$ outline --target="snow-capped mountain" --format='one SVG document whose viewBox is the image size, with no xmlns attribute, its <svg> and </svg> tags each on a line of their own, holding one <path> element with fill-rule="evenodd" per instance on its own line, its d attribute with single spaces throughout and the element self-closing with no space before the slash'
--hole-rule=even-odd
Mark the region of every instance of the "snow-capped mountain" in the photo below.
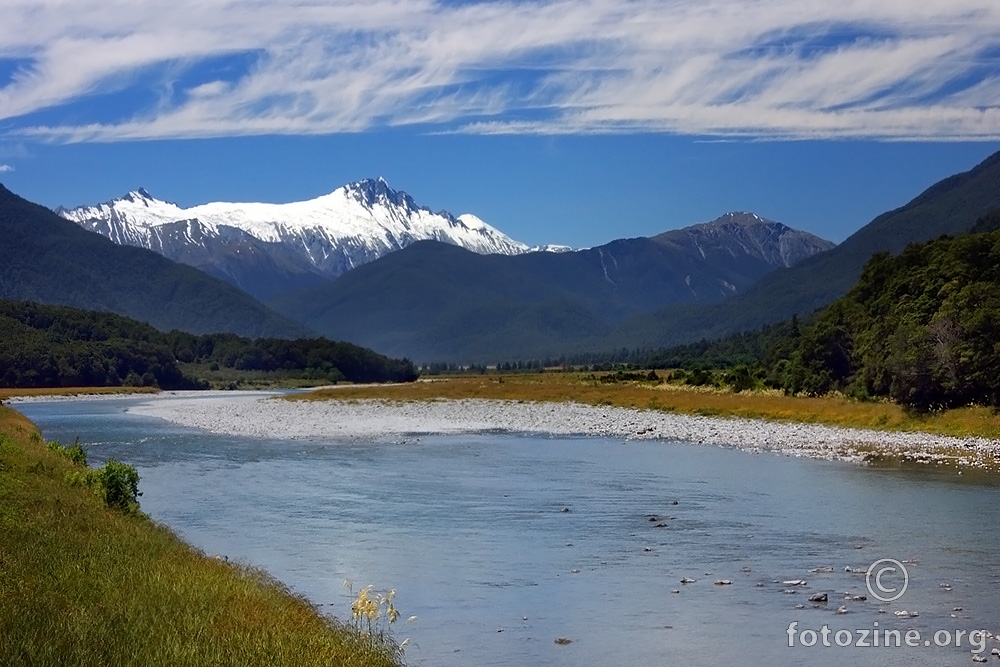
<svg viewBox="0 0 1000 667">
<path fill-rule="evenodd" d="M 313 200 L 283 204 L 217 202 L 186 208 L 157 199 L 141 188 L 108 203 L 55 211 L 62 216 L 119 244 L 146 248 L 224 279 L 260 298 L 327 281 L 351 269 L 421 240 L 434 240 L 456 245 L 481 254 L 519 255 L 532 250 L 471 214 L 456 216 L 444 211 L 436 213 L 416 203 L 407 193 L 391 189 L 383 178 L 354 182 Z"/>
</svg>

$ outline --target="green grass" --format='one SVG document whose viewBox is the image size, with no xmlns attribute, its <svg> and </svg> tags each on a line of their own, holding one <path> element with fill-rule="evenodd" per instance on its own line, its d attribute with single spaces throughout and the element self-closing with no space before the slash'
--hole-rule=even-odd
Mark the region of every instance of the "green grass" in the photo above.
<svg viewBox="0 0 1000 667">
<path fill-rule="evenodd" d="M 13 410 L 0 406 L 0 665 L 142 666 L 225 665 L 318 665 L 329 666 L 394 665 L 400 661 L 391 648 L 373 647 L 350 628 L 320 615 L 313 606 L 261 572 L 204 556 L 152 521 L 108 508 L 88 489 L 66 483 L 67 473 L 80 469 L 66 458 L 47 450 L 35 425 Z"/>
<path fill-rule="evenodd" d="M 328 377 L 303 377 L 303 371 L 261 371 L 239 370 L 215 365 L 214 369 L 212 363 L 179 363 L 179 368 L 185 375 L 208 382 L 210 389 L 233 390 L 244 390 L 290 388 L 308 388 L 334 384 Z"/>
</svg>

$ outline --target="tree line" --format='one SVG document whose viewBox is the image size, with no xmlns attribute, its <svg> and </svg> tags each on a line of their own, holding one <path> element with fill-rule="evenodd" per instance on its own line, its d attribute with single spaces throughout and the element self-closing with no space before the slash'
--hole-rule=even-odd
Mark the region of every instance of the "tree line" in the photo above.
<svg viewBox="0 0 1000 667">
<path fill-rule="evenodd" d="M 904 405 L 922 411 L 973 404 L 1000 406 L 1000 231 L 936 239 L 928 243 L 909 245 L 897 258 L 885 253 L 876 254 L 867 264 L 858 283 L 843 297 L 821 311 L 812 325 L 778 341 L 768 351 L 760 363 L 770 382 L 794 393 L 823 394 L 834 390 L 859 398 L 889 397 Z"/>
<path fill-rule="evenodd" d="M 210 364 L 214 367 L 253 371 L 283 371 L 303 377 L 333 381 L 370 382 L 402 382 L 416 380 L 417 371 L 408 359 L 391 359 L 363 347 L 321 338 L 289 340 L 272 338 L 252 339 L 231 334 L 195 335 L 179 331 L 161 332 L 147 324 L 114 314 L 20 301 L 0 300 L 0 386 L 13 387 L 124 386 L 155 386 L 164 389 L 189 389 L 206 387 L 207 383 L 182 372 L 182 363 Z"/>
</svg>

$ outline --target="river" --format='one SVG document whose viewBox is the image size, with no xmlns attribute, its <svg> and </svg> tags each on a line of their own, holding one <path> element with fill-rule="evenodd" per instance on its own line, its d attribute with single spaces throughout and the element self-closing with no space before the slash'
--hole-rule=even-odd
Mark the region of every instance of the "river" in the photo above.
<svg viewBox="0 0 1000 667">
<path fill-rule="evenodd" d="M 397 639 L 410 638 L 405 659 L 412 665 L 563 665 L 568 666 L 738 664 L 763 665 L 967 665 L 981 645 L 986 656 L 1000 643 L 961 633 L 1000 630 L 1000 485 L 991 477 L 941 468 L 875 468 L 675 442 L 493 433 L 292 440 L 216 435 L 128 412 L 128 408 L 170 396 L 30 401 L 14 406 L 38 424 L 47 440 L 82 441 L 94 466 L 113 456 L 138 468 L 142 510 L 205 552 L 261 567 L 332 615 L 347 616 L 351 597 L 342 582 L 396 589 L 399 610 L 418 619 L 393 626 Z M 901 567 L 907 570 L 907 588 L 900 599 L 882 604 L 867 587 L 865 570 L 885 557 L 900 563 L 878 583 L 901 590 Z M 863 646 L 884 633 L 909 639 L 912 647 Z M 827 603 L 810 603 L 807 598 L 825 591 Z"/>
</svg>

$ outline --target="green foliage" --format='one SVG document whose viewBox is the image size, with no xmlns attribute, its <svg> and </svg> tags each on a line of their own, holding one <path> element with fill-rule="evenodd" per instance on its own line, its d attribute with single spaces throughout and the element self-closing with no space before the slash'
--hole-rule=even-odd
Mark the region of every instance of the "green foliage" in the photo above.
<svg viewBox="0 0 1000 667">
<path fill-rule="evenodd" d="M 758 379 L 746 364 L 739 364 L 724 375 L 723 382 L 732 389 L 732 391 L 737 393 L 753 389 L 758 387 L 759 383 Z"/>
<path fill-rule="evenodd" d="M 944 237 L 928 243 L 908 246 L 897 258 L 881 252 L 870 260 L 852 291 L 823 310 L 795 342 L 782 341 L 787 354 L 772 354 L 764 361 L 769 379 L 790 393 L 822 394 L 837 390 L 859 398 L 888 397 L 919 412 L 974 404 L 1000 407 L 1000 232 L 966 235 L 956 238 Z"/>
<path fill-rule="evenodd" d="M 131 386 L 136 387 L 158 387 L 169 390 L 203 388 L 204 383 L 184 375 L 179 366 L 179 360 L 244 371 L 281 371 L 316 380 L 361 382 L 412 381 L 418 376 L 410 360 L 392 359 L 352 344 L 321 339 L 288 340 L 275 338 L 251 339 L 230 334 L 210 334 L 198 335 L 177 331 L 162 333 L 150 326 L 118 315 L 0 299 L 0 386 L 13 387 Z"/>
<path fill-rule="evenodd" d="M 70 447 L 66 447 L 55 441 L 50 441 L 47 445 L 48 450 L 66 458 L 76 465 L 83 466 L 87 466 L 87 459 L 86 450 L 80 444 L 77 438 Z"/>
<path fill-rule="evenodd" d="M 138 496 L 142 495 L 138 490 L 140 476 L 134 467 L 110 458 L 102 468 L 93 471 L 93 478 L 92 487 L 97 495 L 102 498 L 107 506 L 131 514 L 137 514 L 139 510 Z"/>
<path fill-rule="evenodd" d="M 728 369 L 721 381 L 736 391 L 773 386 L 791 394 L 822 395 L 839 392 L 860 400 L 889 398 L 914 411 L 921 412 L 970 405 L 986 405 L 1000 408 L 1000 230 L 910 245 L 896 258 L 885 252 L 875 254 L 865 266 L 858 282 L 845 296 L 812 315 L 715 340 L 651 351 L 624 349 L 610 355 L 583 355 L 569 359 L 574 363 L 592 363 L 595 370 L 617 364 L 629 368 L 681 368 L 671 378 L 692 385 L 717 383 L 707 368 Z M 1000 226 L 1000 210 L 982 220 L 979 227 Z"/>
<path fill-rule="evenodd" d="M 686 377 L 684 381 L 685 384 L 693 386 L 703 386 L 711 384 L 714 384 L 713 374 L 703 368 L 694 368 Z"/>
<path fill-rule="evenodd" d="M 560 358 L 558 365 L 551 360 L 545 360 L 544 365 L 590 366 L 594 371 L 640 369 L 729 369 L 741 364 L 754 368 L 778 342 L 798 335 L 799 320 L 796 316 L 792 321 L 762 327 L 758 330 L 738 333 L 714 340 L 703 340 L 693 343 L 658 349 L 640 348 L 634 349 L 622 348 L 613 352 L 570 355 Z M 509 366 L 526 367 L 535 362 L 520 362 Z M 675 372 L 673 379 L 683 378 Z"/>
<path fill-rule="evenodd" d="M 80 469 L 73 469 L 66 472 L 65 481 L 72 486 L 85 486 L 91 488 L 98 497 L 109 507 L 120 510 L 128 514 L 139 514 L 138 497 L 142 495 L 137 488 L 141 477 L 133 466 L 123 463 L 113 458 L 109 459 L 103 467 L 98 469 L 86 469 L 86 451 L 76 439 L 71 446 L 67 447 L 55 441 L 47 442 L 46 447 L 49 451 L 67 459 Z"/>
<path fill-rule="evenodd" d="M 595 378 L 599 381 L 606 384 L 613 384 L 625 382 L 649 382 L 658 383 L 662 381 L 653 369 L 645 373 L 619 370 L 614 373 L 601 375 Z M 592 374 L 592 378 L 596 377 Z"/>
<path fill-rule="evenodd" d="M 197 382 L 182 375 L 163 335 L 150 326 L 120 316 L 57 306 L 43 306 L 35 303 L 0 300 L 0 387 L 23 387 L 118 386 L 158 386 L 165 389 L 190 389 L 199 387 Z"/>
</svg>

